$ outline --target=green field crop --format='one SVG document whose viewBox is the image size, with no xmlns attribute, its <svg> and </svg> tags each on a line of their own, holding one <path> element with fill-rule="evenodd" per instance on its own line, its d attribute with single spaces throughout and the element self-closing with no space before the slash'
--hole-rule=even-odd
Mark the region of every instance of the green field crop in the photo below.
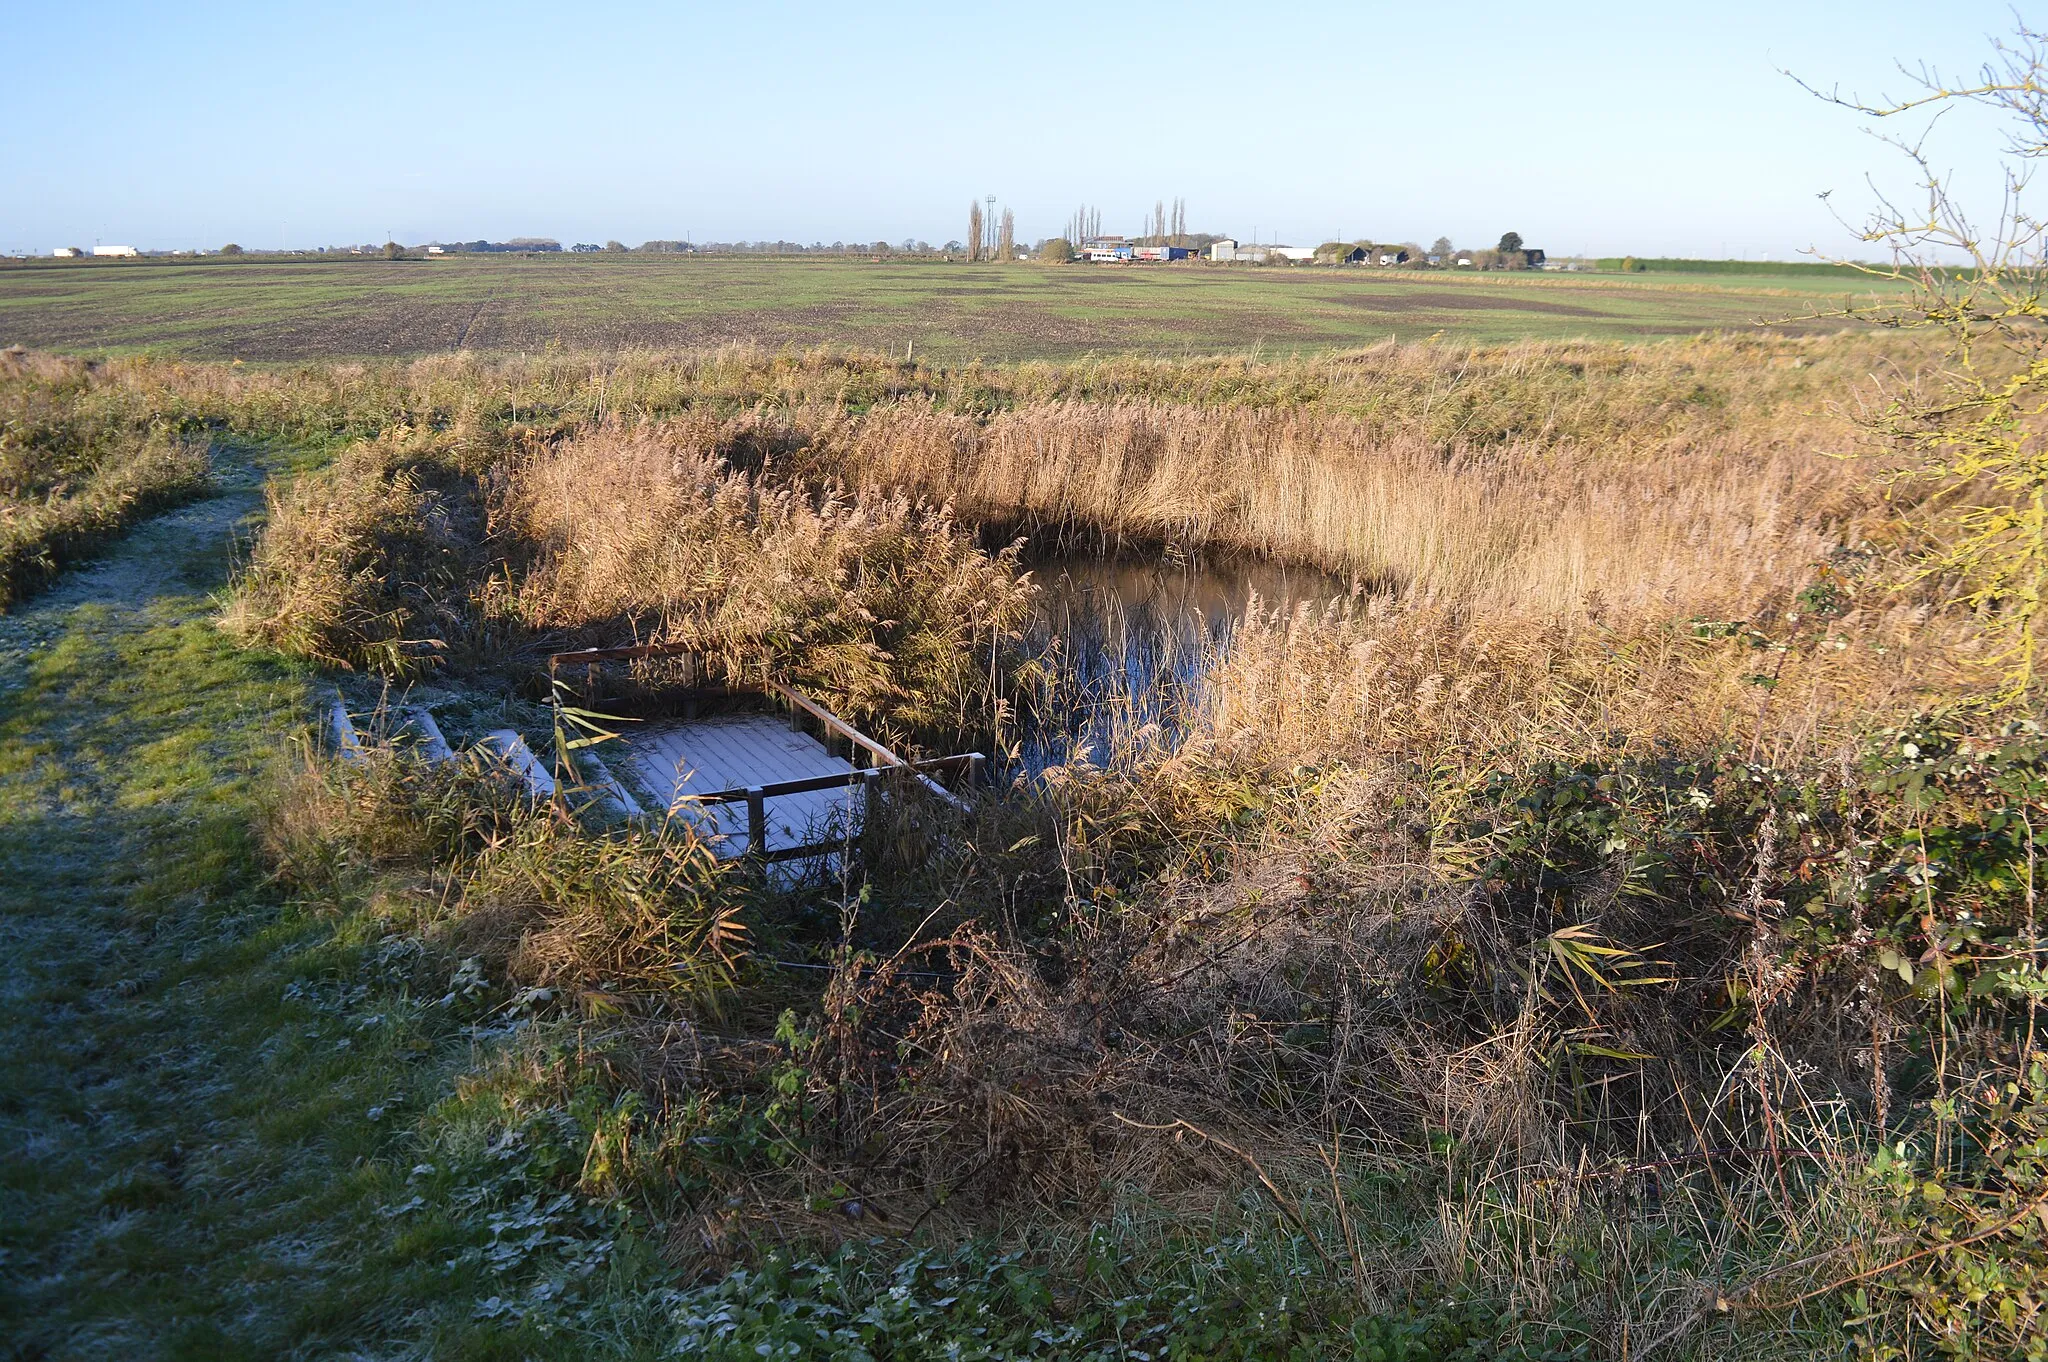
<svg viewBox="0 0 2048 1362">
<path fill-rule="evenodd" d="M 933 262 L 666 257 L 498 256 L 427 260 L 153 261 L 0 267 L 0 342 L 89 353 L 149 353 L 261 361 L 418 355 L 459 350 L 680 349 L 744 342 L 772 347 L 834 345 L 902 354 L 907 347 L 938 362 L 1072 357 L 1091 353 L 1198 354 L 1255 350 L 1279 354 L 1443 336 L 1478 343 L 1564 338 L 1645 339 L 1784 321 L 1796 330 L 1833 329 L 1824 315 L 1849 299 L 1844 279 L 1807 273 L 1683 278 L 1546 273 L 1399 273 L 1305 268 L 1002 266 Z"/>
</svg>

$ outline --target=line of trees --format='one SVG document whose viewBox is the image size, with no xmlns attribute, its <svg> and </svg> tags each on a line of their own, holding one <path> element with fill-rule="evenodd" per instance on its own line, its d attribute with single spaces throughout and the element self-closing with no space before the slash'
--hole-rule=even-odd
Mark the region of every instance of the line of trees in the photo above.
<svg viewBox="0 0 2048 1362">
<path fill-rule="evenodd" d="M 1076 245 L 1101 235 L 1101 210 L 1083 203 L 1069 218 L 1063 238 Z"/>
<path fill-rule="evenodd" d="M 1170 201 L 1157 199 L 1149 219 L 1132 239 L 1139 244 L 1160 245 L 1185 245 L 1199 244 L 1187 226 L 1187 211 L 1184 198 L 1176 197 Z M 1062 239 L 1076 245 L 1102 236 L 1102 213 L 1099 207 L 1083 204 L 1067 220 Z M 1205 234 L 1201 241 L 1216 239 Z"/>
<path fill-rule="evenodd" d="M 1439 236 L 1426 250 L 1414 242 L 1377 242 L 1367 239 L 1324 242 L 1316 248 L 1315 255 L 1318 263 L 1335 263 L 1344 259 L 1355 250 L 1364 250 L 1369 262 L 1378 266 L 1382 254 L 1394 255 L 1397 263 L 1409 268 L 1426 268 L 1433 262 L 1450 267 L 1464 259 L 1477 269 L 1532 269 L 1544 261 L 1544 252 L 1526 248 L 1519 233 L 1509 232 L 1504 234 L 1495 248 L 1457 250 L 1448 236 Z"/>
<path fill-rule="evenodd" d="M 1150 232 L 1145 236 L 1145 244 L 1166 245 L 1186 245 L 1188 236 L 1186 225 L 1186 211 L 1184 199 L 1176 197 L 1170 207 L 1163 201 L 1155 201 Z"/>
<path fill-rule="evenodd" d="M 1015 259 L 1017 242 L 1014 212 L 1005 206 L 999 216 L 995 213 L 995 200 L 993 195 L 987 197 L 988 210 L 985 214 L 982 200 L 970 200 L 966 252 L 970 261 L 1000 260 L 1007 261 Z"/>
</svg>

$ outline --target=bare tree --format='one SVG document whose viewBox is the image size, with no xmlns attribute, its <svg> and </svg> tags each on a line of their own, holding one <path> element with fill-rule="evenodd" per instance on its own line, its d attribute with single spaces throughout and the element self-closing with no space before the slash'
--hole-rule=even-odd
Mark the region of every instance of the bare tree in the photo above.
<svg viewBox="0 0 2048 1362">
<path fill-rule="evenodd" d="M 969 260 L 974 261 L 981 259 L 982 244 L 985 238 L 983 209 L 980 200 L 971 200 L 968 231 L 966 235 L 966 247 Z"/>
<path fill-rule="evenodd" d="M 1005 263 L 1012 262 L 1015 254 L 1015 223 L 1013 211 L 1005 206 L 1001 215 L 997 241 L 996 259 Z"/>
<path fill-rule="evenodd" d="M 1101 209 L 1082 204 L 1068 222 L 1066 238 L 1076 246 L 1101 235 Z"/>
<path fill-rule="evenodd" d="M 1914 177 L 1913 203 L 1902 203 L 1873 188 L 1877 205 L 1858 232 L 1859 240 L 1888 249 L 1890 265 L 1837 261 L 1878 279 L 1908 284 L 1909 293 L 1823 315 L 1859 317 L 1888 328 L 1931 333 L 1942 341 L 1948 360 L 1931 386 L 1908 385 L 1866 425 L 1901 462 L 1886 475 L 1889 482 L 1920 491 L 1932 545 L 1919 562 L 1915 579 L 1954 582 L 1961 601 L 1978 609 L 1995 641 L 1994 660 L 2007 698 L 2017 698 L 2033 689 L 2048 598 L 2048 443 L 2040 437 L 2048 408 L 2048 337 L 2039 320 L 2048 309 L 2048 225 L 2023 202 L 2035 162 L 2048 157 L 2048 36 L 2016 19 L 2015 37 L 1994 44 L 1994 56 L 1967 79 L 1952 79 L 1925 65 L 1900 71 L 1919 89 L 1907 98 L 1874 100 L 1804 87 L 1831 103 L 1877 119 L 1899 119 L 1924 111 L 1930 122 L 1916 134 L 1879 136 L 1906 157 Z M 1949 172 L 1937 170 L 1927 143 L 1937 117 L 1956 106 L 1974 106 L 2004 117 L 2003 186 L 1995 212 L 1980 218 L 1959 203 Z"/>
</svg>

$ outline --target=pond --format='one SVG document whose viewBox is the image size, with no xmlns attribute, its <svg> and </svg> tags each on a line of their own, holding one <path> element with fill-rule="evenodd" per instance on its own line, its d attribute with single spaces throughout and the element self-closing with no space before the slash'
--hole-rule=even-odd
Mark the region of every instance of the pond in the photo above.
<svg viewBox="0 0 2048 1362">
<path fill-rule="evenodd" d="M 1069 555 L 1029 563 L 1041 591 L 1026 650 L 1043 659 L 1047 681 L 1020 716 L 1021 761 L 1032 772 L 1084 758 L 1100 763 L 1113 758 L 1118 734 L 1152 723 L 1173 732 L 1198 694 L 1205 667 L 1227 643 L 1255 598 L 1262 610 L 1289 610 L 1303 600 L 1322 601 L 1350 594 L 1349 581 L 1321 570 L 1259 559 L 1206 557 L 1192 558 Z"/>
</svg>

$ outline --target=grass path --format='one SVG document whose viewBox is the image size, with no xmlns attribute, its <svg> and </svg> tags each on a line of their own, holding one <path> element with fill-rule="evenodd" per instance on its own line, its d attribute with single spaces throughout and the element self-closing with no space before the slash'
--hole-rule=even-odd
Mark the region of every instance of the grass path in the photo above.
<svg viewBox="0 0 2048 1362">
<path fill-rule="evenodd" d="M 377 1204 L 391 1175 L 373 1155 L 388 1138 L 369 1111 L 416 1085 L 439 1088 L 448 1071 L 408 1028 L 367 1027 L 336 1005 L 362 951 L 331 923 L 291 909 L 267 881 L 251 828 L 280 736 L 303 710 L 305 677 L 232 646 L 212 626 L 209 593 L 224 581 L 230 532 L 259 506 L 255 467 L 228 468 L 221 493 L 145 524 L 97 563 L 0 621 L 0 1191 L 0 1355 L 22 1358 L 273 1356 L 331 1351 L 345 1339 L 390 1330 L 397 1278 L 366 1278 Z"/>
<path fill-rule="evenodd" d="M 300 699 L 300 683 L 282 669 L 238 657 L 210 628 L 207 591 L 222 579 L 229 532 L 257 505 L 249 469 L 235 469 L 223 494 L 150 522 L 93 566 L 0 622 L 0 927 L 4 935 L 4 1011 L 0 1016 L 0 1120 L 4 1120 L 6 1330 L 16 1356 L 181 1355 L 225 1351 L 219 1323 L 235 1295 L 251 1342 L 276 1335 L 275 1285 L 318 1268 L 321 1250 L 293 1232 L 307 1166 L 323 1161 L 310 1141 L 287 1157 L 262 1135 L 263 970 L 265 924 L 249 828 L 261 733 L 278 731 Z"/>
</svg>

